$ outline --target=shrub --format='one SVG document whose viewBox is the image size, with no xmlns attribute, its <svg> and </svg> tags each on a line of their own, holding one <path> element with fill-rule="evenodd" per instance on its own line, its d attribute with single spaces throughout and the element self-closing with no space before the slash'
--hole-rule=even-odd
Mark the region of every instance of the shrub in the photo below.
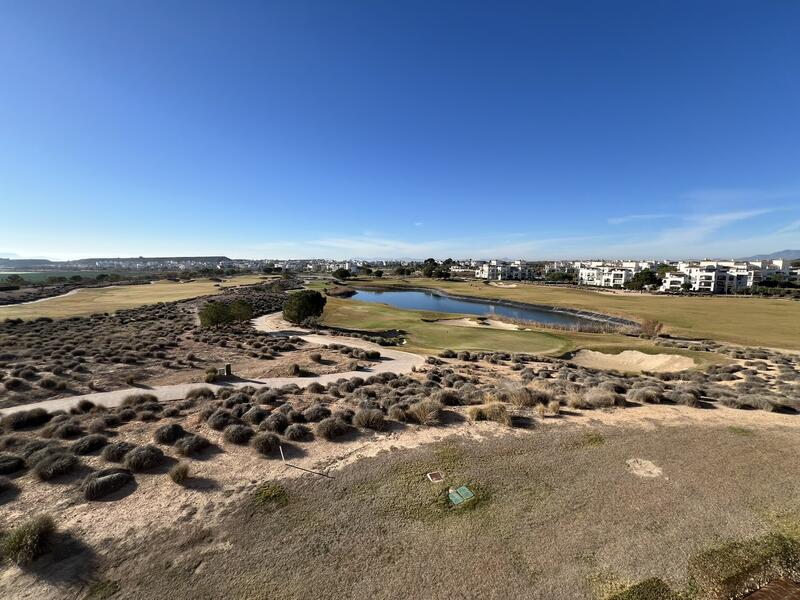
<svg viewBox="0 0 800 600">
<path fill-rule="evenodd" d="M 269 455 L 277 451 L 280 443 L 280 440 L 277 435 L 270 433 L 258 433 L 251 438 L 249 445 L 262 455 Z"/>
<path fill-rule="evenodd" d="M 25 459 L 21 456 L 8 452 L 0 452 L 0 474 L 5 475 L 17 472 L 25 468 L 26 464 Z"/>
<path fill-rule="evenodd" d="M 79 412 L 83 413 L 87 413 L 91 411 L 96 405 L 92 402 L 86 399 L 81 399 L 78 403 L 76 407 Z"/>
<path fill-rule="evenodd" d="M 646 319 L 641 322 L 640 329 L 643 334 L 649 337 L 654 337 L 658 336 L 661 332 L 663 328 L 663 323 L 656 320 L 650 319 Z"/>
<path fill-rule="evenodd" d="M 192 456 L 201 452 L 210 446 L 210 442 L 205 438 L 199 435 L 188 435 L 177 440 L 174 447 L 178 453 L 184 456 Z"/>
<path fill-rule="evenodd" d="M 642 581 L 632 586 L 621 592 L 616 593 L 608 597 L 607 600 L 680 600 L 681 597 L 673 591 L 663 580 L 656 578 L 651 578 Z"/>
<path fill-rule="evenodd" d="M 434 426 L 440 424 L 442 413 L 442 404 L 436 400 L 432 399 L 425 399 L 412 404 L 406 411 L 407 417 L 416 423 L 430 426 Z"/>
<path fill-rule="evenodd" d="M 101 455 L 104 459 L 111 462 L 122 462 L 122 461 L 127 453 L 137 447 L 136 445 L 129 442 L 121 441 L 109 444 L 104 448 Z"/>
<path fill-rule="evenodd" d="M 474 421 L 489 420 L 497 422 L 509 426 L 513 425 L 505 405 L 499 402 L 492 402 L 485 405 L 470 407 L 467 412 L 470 419 Z"/>
<path fill-rule="evenodd" d="M 213 430 L 222 431 L 229 425 L 234 424 L 238 421 L 231 413 L 230 411 L 223 409 L 218 409 L 207 419 L 207 423 Z"/>
<path fill-rule="evenodd" d="M 322 359 L 321 353 L 315 352 L 309 355 L 310 360 L 315 363 L 319 363 L 323 360 Z"/>
<path fill-rule="evenodd" d="M 648 403 L 652 404 L 661 403 L 664 398 L 664 396 L 659 388 L 649 387 L 641 387 L 639 388 L 632 388 L 627 391 L 626 399 L 632 402 L 641 403 Z"/>
<path fill-rule="evenodd" d="M 383 412 L 380 409 L 369 408 L 358 410 L 354 415 L 352 421 L 354 426 L 362 428 L 366 428 L 378 431 L 382 431 L 386 428 L 386 423 Z"/>
<path fill-rule="evenodd" d="M 273 412 L 263 420 L 260 427 L 264 430 L 280 433 L 284 432 L 289 425 L 289 420 L 287 416 L 281 412 Z"/>
<path fill-rule="evenodd" d="M 67 439 L 83 435 L 84 431 L 77 423 L 71 422 L 65 422 L 58 425 L 51 431 L 52 437 L 60 439 Z"/>
<path fill-rule="evenodd" d="M 215 368 L 212 367 L 205 370 L 204 381 L 206 383 L 213 383 L 217 381 L 219 377 L 219 371 Z"/>
<path fill-rule="evenodd" d="M 720 599 L 738 597 L 776 579 L 796 580 L 800 575 L 800 542 L 792 538 L 778 534 L 768 534 L 764 536 L 729 543 L 707 550 L 691 558 L 688 567 L 691 588 L 696 591 L 698 597 Z"/>
<path fill-rule="evenodd" d="M 316 427 L 316 434 L 327 440 L 332 440 L 345 434 L 350 430 L 348 424 L 339 418 L 335 417 L 328 417 L 319 422 Z"/>
<path fill-rule="evenodd" d="M 310 317 L 320 317 L 323 313 L 326 302 L 326 298 L 317 291 L 311 290 L 304 290 L 302 291 L 290 293 L 283 306 L 283 315 L 285 319 L 292 323 L 298 324 Z"/>
<path fill-rule="evenodd" d="M 165 458 L 164 454 L 158 447 L 148 444 L 143 446 L 139 446 L 129 451 L 124 458 L 124 465 L 133 472 L 138 472 L 152 469 L 162 463 Z"/>
<path fill-rule="evenodd" d="M 393 420 L 400 422 L 406 422 L 406 411 L 402 406 L 395 404 L 389 408 L 388 413 L 388 417 Z"/>
<path fill-rule="evenodd" d="M 299 423 L 294 423 L 285 429 L 284 435 L 288 441 L 303 441 L 311 437 L 311 431 L 306 425 Z"/>
<path fill-rule="evenodd" d="M 153 438 L 157 443 L 170 445 L 175 443 L 179 439 L 185 436 L 186 432 L 182 426 L 175 423 L 160 426 L 153 432 Z"/>
<path fill-rule="evenodd" d="M 317 422 L 322 420 L 330 416 L 331 412 L 325 405 L 319 404 L 315 404 L 303 411 L 303 414 L 307 421 L 312 422 Z"/>
<path fill-rule="evenodd" d="M 125 397 L 122 402 L 120 406 L 127 407 L 133 407 L 137 406 L 151 402 L 157 402 L 157 397 L 152 394 L 132 394 Z"/>
<path fill-rule="evenodd" d="M 35 559 L 46 552 L 52 535 L 56 529 L 53 519 L 48 515 L 39 515 L 13 529 L 2 538 L 2 557 L 21 566 L 29 564 Z"/>
<path fill-rule="evenodd" d="M 102 448 L 108 444 L 108 440 L 104 435 L 98 434 L 90 434 L 80 439 L 71 445 L 70 449 L 74 454 L 83 455 L 94 452 Z"/>
<path fill-rule="evenodd" d="M 51 415 L 45 410 L 41 408 L 20 411 L 6 415 L 0 419 L 0 426 L 8 430 L 15 430 L 38 427 L 46 423 L 51 419 Z"/>
<path fill-rule="evenodd" d="M 255 491 L 254 495 L 255 503 L 259 506 L 265 508 L 279 508 L 288 504 L 288 495 L 284 487 L 274 482 L 268 482 L 259 486 Z"/>
<path fill-rule="evenodd" d="M 84 492 L 84 496 L 86 500 L 96 500 L 105 497 L 130 483 L 134 478 L 131 472 L 127 469 L 113 468 L 106 468 L 88 475 L 84 480 L 82 485 Z"/>
<path fill-rule="evenodd" d="M 188 462 L 182 461 L 173 466 L 170 470 L 169 473 L 170 478 L 177 484 L 181 485 L 189 478 L 190 470 L 190 466 Z"/>
<path fill-rule="evenodd" d="M 550 412 L 554 415 L 558 415 L 560 411 L 560 402 L 556 399 L 552 400 L 548 403 L 548 408 Z"/>
<path fill-rule="evenodd" d="M 270 413 L 270 412 L 266 410 L 259 407 L 251 407 L 242 417 L 243 420 L 251 424 L 256 425 L 262 422 Z"/>
<path fill-rule="evenodd" d="M 325 392 L 325 387 L 318 382 L 311 382 L 306 388 L 306 392 L 316 394 L 321 394 Z"/>
<path fill-rule="evenodd" d="M 213 389 L 206 387 L 192 389 L 189 393 L 186 394 L 186 399 L 198 400 L 202 399 L 206 400 L 213 399 L 215 395 Z"/>
<path fill-rule="evenodd" d="M 34 472 L 40 480 L 47 481 L 74 471 L 79 466 L 80 462 L 76 456 L 62 451 L 55 451 L 57 452 L 48 453 L 40 458 L 37 457 L 34 468 Z"/>
<path fill-rule="evenodd" d="M 231 443 L 243 445 L 248 443 L 249 439 L 254 435 L 254 431 L 249 426 L 237 424 L 227 426 L 223 433 L 223 438 L 227 441 Z"/>
</svg>

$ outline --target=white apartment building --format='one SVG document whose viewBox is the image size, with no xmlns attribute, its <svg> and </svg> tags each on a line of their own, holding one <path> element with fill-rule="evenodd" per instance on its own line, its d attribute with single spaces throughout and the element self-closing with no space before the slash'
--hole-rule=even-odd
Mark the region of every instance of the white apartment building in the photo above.
<svg viewBox="0 0 800 600">
<path fill-rule="evenodd" d="M 510 262 L 498 260 L 492 260 L 478 267 L 475 271 L 475 277 L 488 280 L 530 280 L 534 278 L 535 271 L 532 265 L 525 261 L 517 260 Z"/>
<path fill-rule="evenodd" d="M 578 281 L 579 285 L 585 285 L 605 287 L 623 287 L 625 283 L 631 280 L 641 269 L 637 267 L 625 267 L 614 265 L 581 267 L 578 272 Z"/>
<path fill-rule="evenodd" d="M 749 288 L 767 278 L 781 274 L 791 281 L 793 274 L 788 262 L 782 260 L 762 261 L 716 261 L 705 260 L 697 262 L 688 262 L 682 261 L 678 263 L 676 272 L 666 274 L 660 287 L 660 291 L 676 292 L 685 289 L 684 284 L 692 291 L 704 293 L 733 293 L 739 290 Z"/>
</svg>

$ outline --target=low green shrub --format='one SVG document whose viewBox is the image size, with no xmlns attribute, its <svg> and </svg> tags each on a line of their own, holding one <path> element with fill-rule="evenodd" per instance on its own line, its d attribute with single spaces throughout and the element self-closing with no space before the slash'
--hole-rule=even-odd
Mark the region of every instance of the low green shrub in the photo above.
<svg viewBox="0 0 800 600">
<path fill-rule="evenodd" d="M 50 515 L 38 515 L 13 529 L 4 536 L 0 546 L 3 558 L 21 566 L 25 566 L 47 551 L 52 535 L 55 531 L 55 523 Z"/>
</svg>

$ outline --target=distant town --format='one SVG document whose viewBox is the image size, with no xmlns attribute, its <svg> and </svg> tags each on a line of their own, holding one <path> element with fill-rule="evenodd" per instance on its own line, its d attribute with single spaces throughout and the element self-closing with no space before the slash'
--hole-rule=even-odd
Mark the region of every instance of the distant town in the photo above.
<svg viewBox="0 0 800 600">
<path fill-rule="evenodd" d="M 494 282 L 534 282 L 670 293 L 730 294 L 745 293 L 759 289 L 800 289 L 800 262 L 795 251 L 787 251 L 789 258 L 775 258 L 754 260 L 590 260 L 556 261 L 449 259 L 440 262 L 432 258 L 421 260 L 370 260 L 294 259 L 290 260 L 260 259 L 232 259 L 225 256 L 176 257 L 96 258 L 66 261 L 0 258 L 0 278 L 6 283 L 25 283 L 27 274 L 37 274 L 33 280 L 38 284 L 72 282 L 89 279 L 120 279 L 121 275 L 137 273 L 145 277 L 149 272 L 184 279 L 196 276 L 231 275 L 245 272 L 313 274 L 335 274 L 340 278 L 363 275 L 384 276 L 421 276 L 442 279 L 476 279 Z M 73 274 L 69 278 L 58 275 L 68 272 Z"/>
</svg>

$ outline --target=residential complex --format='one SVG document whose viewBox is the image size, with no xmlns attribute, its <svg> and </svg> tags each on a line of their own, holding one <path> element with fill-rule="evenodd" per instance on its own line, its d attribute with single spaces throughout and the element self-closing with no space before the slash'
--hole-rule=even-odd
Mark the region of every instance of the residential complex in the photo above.
<svg viewBox="0 0 800 600">
<path fill-rule="evenodd" d="M 690 261 L 598 261 L 575 263 L 578 273 L 578 283 L 582 285 L 621 288 L 638 273 L 645 269 L 655 270 L 665 266 L 669 268 L 662 276 L 662 282 L 657 291 L 670 292 L 691 291 L 705 293 L 733 293 L 752 287 L 769 278 L 780 276 L 789 282 L 800 282 L 800 269 L 791 267 L 789 261 L 778 259 L 755 261 L 720 261 L 712 260 Z"/>
<path fill-rule="evenodd" d="M 475 277 L 480 279 L 493 280 L 533 280 L 535 275 L 535 270 L 532 264 L 522 260 L 516 260 L 511 262 L 500 260 L 491 260 L 478 266 L 475 270 Z"/>
</svg>

